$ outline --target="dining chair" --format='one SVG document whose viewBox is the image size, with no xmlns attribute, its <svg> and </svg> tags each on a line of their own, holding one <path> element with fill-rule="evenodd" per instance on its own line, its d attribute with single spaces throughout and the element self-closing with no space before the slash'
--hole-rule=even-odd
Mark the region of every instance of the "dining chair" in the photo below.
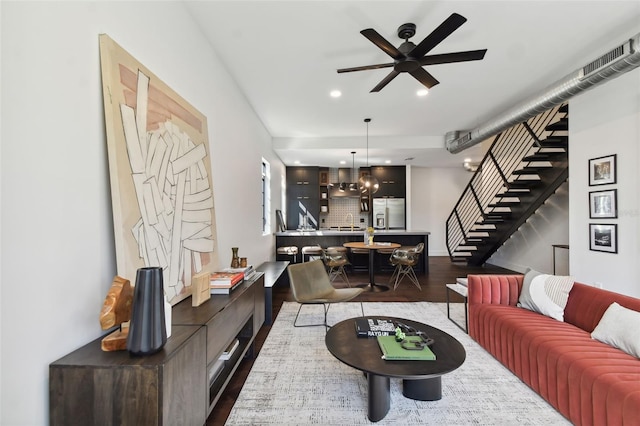
<svg viewBox="0 0 640 426">
<path fill-rule="evenodd" d="M 346 249 L 341 247 L 342 250 L 336 250 L 331 247 L 323 250 L 322 257 L 323 262 L 328 269 L 329 282 L 333 282 L 338 276 L 350 287 L 350 283 L 344 267 L 350 264 Z"/>
<path fill-rule="evenodd" d="M 294 327 L 303 327 L 324 325 L 326 328 L 330 327 L 327 323 L 327 313 L 332 303 L 347 302 L 358 296 L 364 290 L 361 288 L 345 288 L 337 289 L 332 285 L 322 260 L 314 260 L 308 262 L 290 265 L 287 269 L 294 300 L 300 304 L 294 323 Z M 322 324 L 310 324 L 298 325 L 297 322 L 302 306 L 306 304 L 322 304 L 324 311 L 324 320 Z M 362 316 L 364 316 L 362 303 L 360 301 Z"/>
<path fill-rule="evenodd" d="M 403 247 L 394 250 L 390 257 L 390 261 L 392 265 L 395 265 L 395 269 L 389 281 L 394 281 L 394 291 L 405 276 L 408 276 L 411 281 L 421 290 L 421 286 L 414 270 L 414 266 L 418 264 L 420 256 L 424 249 L 424 243 L 420 243 L 414 247 L 409 248 Z"/>
</svg>

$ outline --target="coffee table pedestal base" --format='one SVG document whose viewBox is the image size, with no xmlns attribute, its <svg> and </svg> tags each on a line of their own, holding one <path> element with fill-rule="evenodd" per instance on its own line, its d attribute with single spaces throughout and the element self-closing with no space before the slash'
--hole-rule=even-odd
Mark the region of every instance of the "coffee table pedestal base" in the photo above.
<svg viewBox="0 0 640 426">
<path fill-rule="evenodd" d="M 416 400 L 427 401 L 433 401 L 440 400 L 442 397 L 441 377 L 435 377 L 433 378 L 414 380 L 403 380 L 403 395 L 408 398 Z"/>
<path fill-rule="evenodd" d="M 376 422 L 384 418 L 390 409 L 390 378 L 372 374 L 368 374 L 368 417 L 371 422 Z"/>
</svg>

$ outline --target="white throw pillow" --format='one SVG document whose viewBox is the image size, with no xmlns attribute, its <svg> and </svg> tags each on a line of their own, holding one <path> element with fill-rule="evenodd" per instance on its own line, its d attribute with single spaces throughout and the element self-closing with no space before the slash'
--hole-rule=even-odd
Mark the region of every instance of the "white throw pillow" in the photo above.
<svg viewBox="0 0 640 426">
<path fill-rule="evenodd" d="M 592 338 L 601 342 L 617 348 L 637 358 L 640 358 L 640 312 L 635 311 L 624 307 L 614 301 L 607 309 L 596 327 L 591 334 Z"/>
<path fill-rule="evenodd" d="M 569 293 L 573 286 L 574 281 L 572 277 L 568 276 L 559 276 L 543 274 L 533 270 L 527 270 L 519 300 L 518 306 L 550 317 L 560 321 L 564 321 L 564 311 L 568 298 Z"/>
</svg>

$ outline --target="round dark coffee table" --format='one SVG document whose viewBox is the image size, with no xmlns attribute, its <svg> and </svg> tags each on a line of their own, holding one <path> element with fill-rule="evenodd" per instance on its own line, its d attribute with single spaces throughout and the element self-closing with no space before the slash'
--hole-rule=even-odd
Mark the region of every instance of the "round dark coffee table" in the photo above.
<svg viewBox="0 0 640 426">
<path fill-rule="evenodd" d="M 376 338 L 360 338 L 356 337 L 355 318 L 345 320 L 331 327 L 326 334 L 325 343 L 330 353 L 342 362 L 356 369 L 364 372 L 368 379 L 368 417 L 370 421 L 377 422 L 386 416 L 390 407 L 390 377 L 403 379 L 403 395 L 412 399 L 430 401 L 442 399 L 441 376 L 458 368 L 465 361 L 466 353 L 461 343 L 448 334 L 438 329 L 422 323 L 400 318 L 375 316 L 370 318 L 381 318 L 403 323 L 425 333 L 435 341 L 431 347 L 436 356 L 435 361 L 388 361 L 381 358 L 382 354 Z"/>
</svg>

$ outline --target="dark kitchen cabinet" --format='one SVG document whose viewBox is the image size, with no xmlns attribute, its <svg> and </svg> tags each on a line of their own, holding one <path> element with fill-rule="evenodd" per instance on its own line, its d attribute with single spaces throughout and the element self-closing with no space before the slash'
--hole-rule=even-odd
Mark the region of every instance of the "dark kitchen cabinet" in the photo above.
<svg viewBox="0 0 640 426">
<path fill-rule="evenodd" d="M 319 167 L 287 167 L 286 171 L 287 217 L 287 229 L 297 229 L 305 225 L 309 227 L 318 228 L 318 220 L 320 209 Z"/>
<path fill-rule="evenodd" d="M 405 166 L 371 166 L 371 175 L 379 181 L 380 186 L 379 190 L 372 196 L 375 198 L 406 198 L 406 170 Z"/>
</svg>

